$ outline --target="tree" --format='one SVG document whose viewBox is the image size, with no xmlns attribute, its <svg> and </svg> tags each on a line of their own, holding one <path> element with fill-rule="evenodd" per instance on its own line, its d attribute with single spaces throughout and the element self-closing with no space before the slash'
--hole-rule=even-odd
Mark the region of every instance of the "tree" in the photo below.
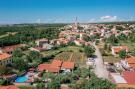
<svg viewBox="0 0 135 89">
<path fill-rule="evenodd" d="M 121 50 L 119 53 L 119 57 L 123 59 L 125 58 L 127 54 L 126 51 L 127 50 Z"/>
<path fill-rule="evenodd" d="M 95 51 L 95 49 L 93 47 L 89 46 L 85 46 L 84 49 L 85 54 L 89 57 L 92 56 Z"/>
<path fill-rule="evenodd" d="M 0 66 L 0 75 L 7 74 L 12 74 L 13 73 L 11 68 L 6 67 L 4 66 Z"/>
<path fill-rule="evenodd" d="M 73 42 L 69 42 L 68 45 L 70 46 L 74 46 L 77 45 Z"/>
<path fill-rule="evenodd" d="M 36 87 L 36 89 L 48 89 L 46 88 L 44 83 L 38 83 Z"/>
<path fill-rule="evenodd" d="M 60 89 L 60 84 L 57 80 L 53 80 L 49 83 L 48 88 L 49 89 Z"/>
<path fill-rule="evenodd" d="M 123 41 L 127 39 L 127 36 L 126 35 L 122 33 L 122 35 L 121 33 L 118 37 L 119 40 L 123 40 Z"/>
<path fill-rule="evenodd" d="M 119 43 L 118 39 L 115 35 L 115 34 L 111 35 L 107 40 L 107 42 L 112 43 L 110 44 L 115 45 Z"/>
<path fill-rule="evenodd" d="M 17 50 L 13 51 L 13 57 L 22 57 L 23 55 L 22 50 L 20 49 L 15 49 Z"/>
<path fill-rule="evenodd" d="M 6 80 L 8 79 L 0 78 L 0 85 L 2 85 L 6 86 L 11 84 L 10 81 Z"/>
<path fill-rule="evenodd" d="M 14 57 L 13 59 L 14 67 L 19 70 L 22 71 L 27 70 L 28 66 L 28 63 L 24 61 L 24 59 L 18 57 Z"/>
<path fill-rule="evenodd" d="M 29 55 L 27 55 L 27 58 L 29 62 L 38 61 L 40 61 L 41 56 L 39 52 L 34 51 L 30 51 Z"/>
<path fill-rule="evenodd" d="M 133 54 L 131 55 L 135 57 L 135 49 L 134 49 L 131 54 Z"/>
</svg>

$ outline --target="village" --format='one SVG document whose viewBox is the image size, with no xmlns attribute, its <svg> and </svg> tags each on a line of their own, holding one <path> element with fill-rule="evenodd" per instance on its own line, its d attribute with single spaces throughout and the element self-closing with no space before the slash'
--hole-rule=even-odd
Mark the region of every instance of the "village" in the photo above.
<svg viewBox="0 0 135 89">
<path fill-rule="evenodd" d="M 31 41 L 27 43 L 23 43 L 11 45 L 6 46 L 2 44 L 0 50 L 0 82 L 1 84 L 0 89 L 79 89 L 75 87 L 77 83 L 83 81 L 81 80 L 87 81 L 91 80 L 91 77 L 96 76 L 99 78 L 103 78 L 103 81 L 107 79 L 110 83 L 106 89 L 113 89 L 115 85 L 118 89 L 129 88 L 135 88 L 135 42 L 134 44 L 135 39 L 134 34 L 135 36 L 135 24 L 122 23 L 120 24 L 82 24 L 78 23 L 76 17 L 75 23 L 69 25 L 69 24 L 59 28 L 60 30 L 58 37 L 54 39 L 42 38 Z M 29 87 L 38 87 L 47 87 L 45 88 L 31 88 Z M 56 80 L 61 82 L 54 83 L 52 82 Z M 27 86 L 28 88 L 22 88 Z M 54 84 L 54 88 L 53 87 Z"/>
</svg>

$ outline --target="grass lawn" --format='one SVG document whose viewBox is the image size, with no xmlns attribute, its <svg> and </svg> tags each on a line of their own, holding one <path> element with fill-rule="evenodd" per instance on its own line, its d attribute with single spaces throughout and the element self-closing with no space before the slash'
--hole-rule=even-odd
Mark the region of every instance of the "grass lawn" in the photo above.
<svg viewBox="0 0 135 89">
<path fill-rule="evenodd" d="M 125 45 L 128 46 L 129 50 L 131 51 L 135 49 L 135 43 L 133 42 L 128 41 L 126 42 L 120 42 L 121 45 Z"/>
<path fill-rule="evenodd" d="M 17 32 L 10 32 L 2 35 L 0 35 L 0 38 L 6 37 L 10 35 L 10 34 L 13 35 L 17 34 Z"/>
<path fill-rule="evenodd" d="M 44 51 L 40 53 L 45 57 L 48 56 L 60 54 L 58 53 L 62 52 L 72 52 L 70 51 L 75 52 L 79 52 L 79 50 L 83 50 L 81 51 L 85 50 L 81 47 L 75 46 L 66 46 L 68 47 L 64 47 L 57 49 L 59 50 L 54 50 Z"/>
<path fill-rule="evenodd" d="M 105 54 L 108 54 L 106 56 L 102 54 L 104 54 L 103 50 L 104 52 L 103 48 L 101 49 L 100 50 L 100 51 L 103 57 L 103 61 L 106 62 L 111 63 L 115 63 L 120 61 L 120 58 L 119 57 L 115 57 L 110 53 L 112 52 L 105 51 Z"/>
<path fill-rule="evenodd" d="M 120 61 L 120 58 L 109 55 L 110 56 L 103 56 L 103 58 L 104 62 L 113 63 L 115 63 Z"/>
</svg>

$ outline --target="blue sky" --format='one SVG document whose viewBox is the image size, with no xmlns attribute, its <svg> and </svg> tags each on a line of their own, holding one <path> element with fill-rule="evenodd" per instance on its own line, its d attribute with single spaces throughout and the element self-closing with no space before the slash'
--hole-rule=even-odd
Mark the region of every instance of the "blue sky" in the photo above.
<svg viewBox="0 0 135 89">
<path fill-rule="evenodd" d="M 73 22 L 76 16 L 78 17 L 78 21 L 83 22 L 95 22 L 108 21 L 135 20 L 135 0 L 0 0 L 0 22 L 1 24 L 6 23 L 33 23 L 37 22 L 48 23 Z"/>
</svg>

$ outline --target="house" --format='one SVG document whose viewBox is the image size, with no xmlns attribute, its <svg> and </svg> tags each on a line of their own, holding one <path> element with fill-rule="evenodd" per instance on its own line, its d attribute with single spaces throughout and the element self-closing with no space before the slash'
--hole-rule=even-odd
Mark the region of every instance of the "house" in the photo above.
<svg viewBox="0 0 135 89">
<path fill-rule="evenodd" d="M 48 50 L 52 49 L 53 45 L 51 45 L 47 43 L 46 43 L 42 45 L 42 48 L 46 50 Z"/>
<path fill-rule="evenodd" d="M 52 49 L 53 45 L 47 44 L 49 43 L 45 43 L 43 44 L 41 45 L 43 46 L 38 46 L 29 48 L 30 50 L 39 52 Z"/>
<path fill-rule="evenodd" d="M 11 53 L 18 48 L 25 47 L 27 45 L 23 44 L 18 44 L 16 45 L 6 46 L 2 48 L 2 51 L 9 54 L 13 54 Z"/>
<path fill-rule="evenodd" d="M 32 50 L 30 51 L 35 51 L 40 52 L 45 50 L 41 47 L 32 47 L 28 49 Z"/>
<path fill-rule="evenodd" d="M 131 58 L 126 58 L 126 62 L 127 61 L 129 66 L 135 70 L 135 57 L 129 57 Z"/>
<path fill-rule="evenodd" d="M 62 64 L 62 61 L 58 60 L 53 60 L 51 64 L 40 64 L 38 67 L 38 71 L 43 72 L 41 71 L 45 71 L 55 73 L 59 73 L 60 72 L 60 68 Z"/>
<path fill-rule="evenodd" d="M 38 71 L 40 71 L 41 72 L 46 70 L 49 69 L 50 65 L 51 64 L 44 64 L 46 63 L 38 65 Z"/>
<path fill-rule="evenodd" d="M 119 73 L 110 73 L 110 75 L 112 82 L 114 82 L 117 86 L 118 87 L 131 87 L 135 88 L 135 72 L 125 71 L 120 75 Z"/>
<path fill-rule="evenodd" d="M 45 38 L 37 40 L 35 42 L 37 46 L 42 47 L 44 45 L 42 44 L 49 43 L 49 40 Z"/>
<path fill-rule="evenodd" d="M 13 85 L 8 85 L 10 86 L 0 86 L 0 89 L 20 89 L 18 88 L 17 87 Z"/>
<path fill-rule="evenodd" d="M 69 40 L 65 38 L 59 38 L 57 41 L 58 46 L 59 45 L 63 45 L 61 44 L 67 45 L 69 42 Z"/>
<path fill-rule="evenodd" d="M 127 61 L 125 60 L 120 60 L 120 65 L 126 70 L 130 70 L 130 67 Z"/>
<path fill-rule="evenodd" d="M 58 60 L 53 60 L 51 64 L 52 65 L 59 67 L 61 67 L 62 63 L 62 61 Z"/>
<path fill-rule="evenodd" d="M 5 53 L 0 53 L 0 64 L 1 66 L 5 66 L 10 63 L 12 63 L 12 59 L 10 58 L 13 57 L 9 54 Z"/>
<path fill-rule="evenodd" d="M 112 55 L 114 55 L 114 56 L 120 52 L 122 50 L 126 50 L 127 53 L 129 50 L 127 46 L 112 46 L 111 51 L 112 49 Z"/>
<path fill-rule="evenodd" d="M 83 40 L 77 39 L 79 40 L 75 40 L 74 43 L 79 46 L 86 44 L 85 43 L 85 41 Z"/>
<path fill-rule="evenodd" d="M 55 73 L 59 73 L 60 69 L 60 67 L 50 64 L 40 64 L 38 67 L 38 71 L 42 72 L 43 71 Z"/>
<path fill-rule="evenodd" d="M 121 32 L 124 34 L 127 35 L 132 32 L 129 30 L 125 30 Z"/>
<path fill-rule="evenodd" d="M 48 64 L 44 63 L 45 64 L 40 64 L 38 67 L 38 71 L 42 72 L 43 71 L 55 73 L 59 73 L 61 69 L 62 70 L 69 70 L 70 71 L 74 69 L 75 65 L 75 63 L 74 62 L 70 62 L 66 61 L 68 62 L 63 62 L 59 60 L 53 60 L 52 63 Z"/>
<path fill-rule="evenodd" d="M 74 69 L 75 67 L 75 63 L 74 62 L 67 61 L 63 62 L 63 63 L 61 67 L 62 70 L 70 70 L 70 71 Z"/>
</svg>

